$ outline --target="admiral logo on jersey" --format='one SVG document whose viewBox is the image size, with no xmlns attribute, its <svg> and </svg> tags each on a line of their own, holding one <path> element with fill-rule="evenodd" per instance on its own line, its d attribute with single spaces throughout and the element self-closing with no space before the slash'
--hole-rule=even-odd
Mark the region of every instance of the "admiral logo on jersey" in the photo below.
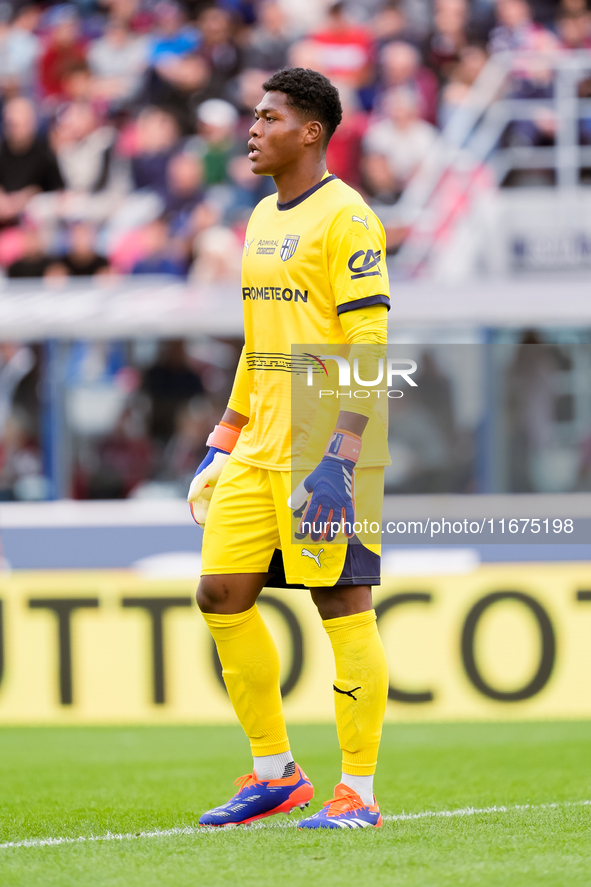
<svg viewBox="0 0 591 887">
<path fill-rule="evenodd" d="M 285 262 L 293 256 L 299 243 L 300 235 L 287 235 L 284 239 L 280 251 L 281 259 Z"/>
<path fill-rule="evenodd" d="M 260 239 L 257 245 L 256 255 L 274 255 L 275 251 L 278 246 L 278 240 L 270 240 Z"/>
<path fill-rule="evenodd" d="M 381 276 L 381 271 L 377 266 L 381 259 L 381 249 L 376 252 L 370 248 L 368 251 L 360 250 L 352 255 L 348 262 L 348 267 L 353 273 L 350 280 L 355 280 L 360 278 L 374 276 Z"/>
</svg>

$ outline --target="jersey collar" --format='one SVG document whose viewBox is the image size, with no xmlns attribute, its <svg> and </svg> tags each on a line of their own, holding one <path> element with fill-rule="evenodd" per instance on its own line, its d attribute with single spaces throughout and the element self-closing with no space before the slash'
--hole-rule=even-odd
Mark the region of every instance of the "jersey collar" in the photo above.
<svg viewBox="0 0 591 887">
<path fill-rule="evenodd" d="M 286 211 L 296 207 L 325 185 L 331 181 L 337 179 L 337 175 L 330 174 L 302 194 L 290 201 L 283 203 L 277 202 L 277 209 L 280 211 Z"/>
</svg>

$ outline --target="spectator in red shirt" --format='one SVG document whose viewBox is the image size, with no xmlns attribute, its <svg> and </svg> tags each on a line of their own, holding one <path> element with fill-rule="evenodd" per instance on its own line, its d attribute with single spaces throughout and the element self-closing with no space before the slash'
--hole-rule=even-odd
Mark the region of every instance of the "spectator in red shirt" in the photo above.
<svg viewBox="0 0 591 887">
<path fill-rule="evenodd" d="M 312 41 L 320 45 L 320 55 L 323 72 L 331 79 L 336 79 L 353 87 L 358 88 L 368 83 L 373 69 L 373 40 L 369 31 L 350 20 L 346 13 L 343 2 L 338 1 L 330 7 L 323 28 L 312 36 Z"/>
<path fill-rule="evenodd" d="M 349 87 L 340 85 L 339 91 L 343 112 L 342 121 L 329 143 L 327 151 L 327 166 L 330 171 L 352 187 L 359 189 L 361 184 L 362 140 L 368 126 L 368 115 L 361 110 L 355 91 Z"/>
<path fill-rule="evenodd" d="M 45 97 L 54 100 L 62 99 L 65 95 L 64 80 L 72 69 L 73 64 L 85 61 L 86 53 L 85 47 L 81 37 L 78 15 L 75 8 L 67 4 L 60 4 L 49 11 L 47 21 L 50 31 L 48 43 L 40 61 L 40 86 Z"/>
</svg>

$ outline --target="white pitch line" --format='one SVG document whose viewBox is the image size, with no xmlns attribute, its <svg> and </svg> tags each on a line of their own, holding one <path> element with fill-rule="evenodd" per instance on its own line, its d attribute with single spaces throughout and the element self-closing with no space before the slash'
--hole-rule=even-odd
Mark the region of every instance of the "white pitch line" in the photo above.
<svg viewBox="0 0 591 887">
<path fill-rule="evenodd" d="M 463 817 L 488 814 L 535 811 L 591 806 L 591 799 L 571 802 L 557 802 L 541 804 L 530 804 L 506 806 L 502 805 L 482 808 L 469 807 L 443 811 L 426 811 L 415 813 L 405 813 L 390 815 L 383 814 L 383 819 L 387 821 L 404 821 L 437 818 Z"/>
<path fill-rule="evenodd" d="M 227 830 L 215 828 L 186 826 L 173 828 L 120 834 L 108 832 L 102 835 L 81 836 L 77 837 L 33 838 L 10 842 L 0 843 L 0 850 L 20 848 L 29 848 L 98 842 L 136 840 L 146 838 L 160 838 L 186 836 Z M 470 807 L 439 811 L 424 811 L 415 813 L 383 814 L 383 820 L 393 822 L 440 818 L 467 817 L 486 814 L 538 811 L 582 807 L 591 807 L 591 799 L 569 802 L 558 802 L 538 804 L 528 804 L 507 806 L 503 805 L 480 808 Z M 268 822 L 264 821 L 253 823 L 249 828 L 285 828 L 296 827 L 297 821 L 293 820 L 289 822 Z"/>
<path fill-rule="evenodd" d="M 123 833 L 119 834 L 108 832 L 103 835 L 98 835 L 71 837 L 44 838 L 42 839 L 32 838 L 14 842 L 8 842 L 0 844 L 0 849 L 23 848 L 29 848 L 70 844 L 113 841 L 121 841 L 145 838 L 151 838 L 172 837 L 197 834 L 202 829 L 198 827 L 178 827 L 164 830 L 156 830 L 133 833 Z"/>
</svg>

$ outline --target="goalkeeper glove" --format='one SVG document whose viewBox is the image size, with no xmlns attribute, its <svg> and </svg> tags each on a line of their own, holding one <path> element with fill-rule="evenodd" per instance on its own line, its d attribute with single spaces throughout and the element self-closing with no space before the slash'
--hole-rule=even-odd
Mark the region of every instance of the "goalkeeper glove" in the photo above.
<svg viewBox="0 0 591 887">
<path fill-rule="evenodd" d="M 288 500 L 288 507 L 294 510 L 294 517 L 301 517 L 295 537 L 302 540 L 309 534 L 312 541 L 317 542 L 324 539 L 328 542 L 332 542 L 341 528 L 348 538 L 354 535 L 353 526 L 355 522 L 354 469 L 359 457 L 361 446 L 361 438 L 353 433 L 336 429 L 329 442 L 324 456 L 316 469 L 301 482 Z M 306 506 L 309 494 L 312 494 Z"/>
<path fill-rule="evenodd" d="M 216 426 L 207 439 L 208 453 L 198 467 L 188 493 L 187 499 L 190 505 L 192 515 L 196 523 L 204 527 L 212 495 L 224 467 L 239 437 L 241 429 L 223 422 Z"/>
</svg>

